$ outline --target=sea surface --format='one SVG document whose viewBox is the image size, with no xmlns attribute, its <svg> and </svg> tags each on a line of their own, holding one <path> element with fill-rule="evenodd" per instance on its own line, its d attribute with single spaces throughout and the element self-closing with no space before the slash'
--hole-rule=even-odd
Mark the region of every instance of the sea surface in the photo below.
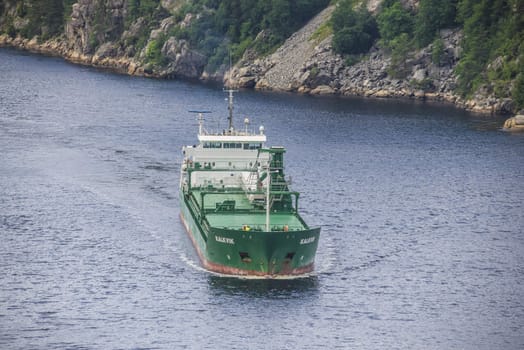
<svg viewBox="0 0 524 350">
<path fill-rule="evenodd" d="M 216 275 L 203 270 L 179 218 L 178 187 L 182 145 L 195 144 L 198 124 L 190 110 L 201 109 L 214 111 L 206 117 L 206 128 L 219 130 L 226 127 L 227 103 L 223 89 L 189 82 L 155 80 L 124 76 L 16 51 L 0 49 L 0 349 L 524 349 L 524 134 L 503 133 L 500 128 L 505 118 L 478 116 L 447 106 L 405 101 L 300 96 L 242 91 L 235 94 L 237 127 L 249 116 L 253 128 L 264 125 L 270 144 L 286 146 L 286 171 L 292 177 L 293 189 L 301 192 L 301 210 L 309 224 L 322 226 L 315 272 L 299 279 L 240 279 Z"/>
</svg>

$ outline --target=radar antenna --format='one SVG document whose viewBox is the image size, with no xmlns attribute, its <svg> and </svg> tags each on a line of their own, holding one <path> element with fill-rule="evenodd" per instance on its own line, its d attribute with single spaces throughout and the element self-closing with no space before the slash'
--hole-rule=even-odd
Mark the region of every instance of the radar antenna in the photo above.
<svg viewBox="0 0 524 350">
<path fill-rule="evenodd" d="M 203 119 L 203 114 L 213 113 L 211 111 L 203 110 L 190 110 L 187 112 L 198 114 L 199 128 L 199 135 L 202 135 L 204 131 L 203 127 L 204 117 Z"/>
</svg>

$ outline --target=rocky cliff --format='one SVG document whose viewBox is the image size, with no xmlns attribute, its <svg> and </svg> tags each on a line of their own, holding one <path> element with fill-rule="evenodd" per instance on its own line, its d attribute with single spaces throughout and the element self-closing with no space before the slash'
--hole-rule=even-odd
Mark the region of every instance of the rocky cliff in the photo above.
<svg viewBox="0 0 524 350">
<path fill-rule="evenodd" d="M 466 101 L 456 93 L 456 79 L 455 69 L 460 59 L 461 29 L 442 30 L 439 35 L 443 44 L 441 59 L 437 65 L 432 60 L 432 45 L 410 52 L 403 64 L 405 75 L 396 78 L 390 71 L 391 55 L 377 44 L 373 45 L 368 54 L 356 62 L 349 64 L 345 58 L 335 53 L 332 46 L 332 34 L 322 36 L 318 34 L 330 19 L 335 6 L 328 6 L 288 39 L 271 54 L 262 57 L 248 47 L 240 60 L 229 71 L 227 66 L 221 65 L 211 70 L 206 55 L 191 46 L 188 40 L 176 34 L 185 28 L 189 28 L 201 14 L 188 12 L 181 18 L 179 10 L 186 1 L 164 0 L 148 14 L 141 13 L 132 15 L 129 0 L 78 0 L 72 4 L 70 9 L 64 9 L 66 19 L 63 31 L 51 37 L 45 37 L 46 29 L 41 27 L 38 35 L 25 37 L 21 34 L 28 23 L 18 1 L 6 0 L 0 8 L 2 15 L 0 19 L 0 46 L 10 46 L 47 54 L 60 56 L 77 63 L 108 68 L 128 74 L 164 78 L 181 77 L 195 79 L 223 81 L 230 86 L 311 94 L 355 95 L 379 98 L 395 97 L 433 100 L 450 102 L 467 109 L 483 113 L 507 113 L 515 111 L 515 106 L 511 98 L 497 98 L 492 94 L 481 91 Z M 366 4 L 373 14 L 379 10 L 380 0 L 371 0 Z M 405 0 L 404 6 L 416 9 L 419 1 Z"/>
<path fill-rule="evenodd" d="M 391 65 L 391 55 L 376 45 L 372 47 L 368 55 L 360 61 L 348 67 L 343 57 L 335 53 L 331 45 L 332 35 L 328 36 L 319 42 L 315 39 L 315 34 L 329 19 L 335 6 L 330 6 L 319 14 L 300 30 L 294 34 L 274 53 L 264 58 L 251 60 L 248 54 L 226 76 L 225 81 L 232 86 L 270 90 L 295 92 L 316 95 L 333 94 L 349 96 L 360 96 L 382 98 L 407 98 L 449 102 L 466 109 L 480 113 L 513 113 L 514 105 L 510 98 L 497 98 L 488 94 L 479 93 L 469 100 L 464 99 L 455 92 L 456 82 L 455 68 L 460 58 L 460 45 L 463 32 L 459 29 L 442 30 L 440 34 L 443 44 L 443 53 L 438 66 L 432 60 L 432 45 L 410 53 L 405 63 L 406 74 L 401 78 L 395 78 L 388 72 Z M 379 1 L 368 2 L 371 10 L 376 11 Z M 405 5 L 416 7 L 417 3 L 409 2 Z"/>
<path fill-rule="evenodd" d="M 174 8 L 176 1 L 163 0 L 152 16 L 140 16 L 129 23 L 128 2 L 124 0 L 79 0 L 71 5 L 71 13 L 67 17 L 63 33 L 45 41 L 38 35 L 28 38 L 21 35 L 10 35 L 4 30 L 0 37 L 0 46 L 9 46 L 40 53 L 62 57 L 76 63 L 104 68 L 127 74 L 160 78 L 171 78 L 178 77 L 198 79 L 203 75 L 206 59 L 198 52 L 191 49 L 186 40 L 178 40 L 173 37 L 166 38 L 174 26 L 188 26 L 191 16 L 178 23 L 167 11 Z M 21 2 L 6 0 L 3 16 L 0 19 L 0 27 L 5 27 L 6 22 L 23 23 L 18 27 L 24 27 L 23 19 L 16 14 Z M 152 48 L 160 36 L 164 39 L 161 47 L 157 48 L 162 58 L 162 65 L 150 59 Z"/>
</svg>

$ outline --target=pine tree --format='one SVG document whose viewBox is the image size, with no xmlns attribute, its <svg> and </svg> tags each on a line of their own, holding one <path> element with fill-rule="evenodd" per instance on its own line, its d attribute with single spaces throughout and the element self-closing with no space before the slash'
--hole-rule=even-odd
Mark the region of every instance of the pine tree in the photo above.
<svg viewBox="0 0 524 350">
<path fill-rule="evenodd" d="M 456 14 L 456 0 L 421 0 L 415 22 L 415 37 L 418 47 L 425 47 L 435 39 L 435 37 L 439 30 L 454 25 Z"/>
</svg>

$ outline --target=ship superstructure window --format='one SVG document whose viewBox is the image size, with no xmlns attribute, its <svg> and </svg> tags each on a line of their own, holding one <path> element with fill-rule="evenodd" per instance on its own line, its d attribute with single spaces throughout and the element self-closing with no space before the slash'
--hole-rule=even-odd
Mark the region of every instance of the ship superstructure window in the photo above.
<svg viewBox="0 0 524 350">
<path fill-rule="evenodd" d="M 241 148 L 242 146 L 242 144 L 240 143 L 224 143 L 224 148 Z"/>
<path fill-rule="evenodd" d="M 204 142 L 203 144 L 203 148 L 222 148 L 222 143 L 220 142 Z"/>
<path fill-rule="evenodd" d="M 254 150 L 262 148 L 260 143 L 244 143 L 244 146 L 243 146 L 245 150 Z"/>
</svg>

